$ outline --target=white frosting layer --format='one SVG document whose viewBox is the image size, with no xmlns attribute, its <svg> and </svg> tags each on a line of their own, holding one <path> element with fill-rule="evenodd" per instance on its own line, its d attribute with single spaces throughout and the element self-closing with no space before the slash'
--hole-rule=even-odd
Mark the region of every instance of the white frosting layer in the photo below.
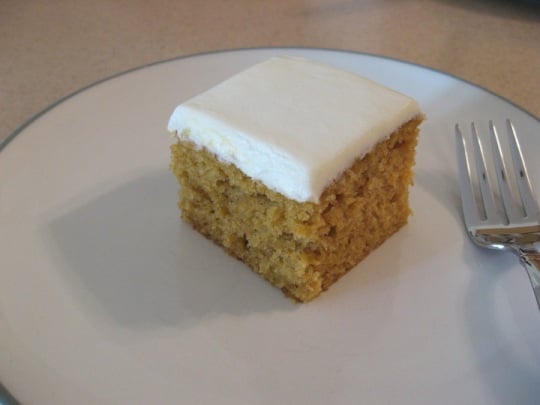
<svg viewBox="0 0 540 405">
<path fill-rule="evenodd" d="M 169 131 L 176 132 L 181 139 L 188 139 L 200 147 L 206 148 L 224 162 L 232 163 L 251 178 L 259 180 L 271 189 L 300 202 L 310 201 L 317 202 L 324 188 L 352 164 L 355 159 L 370 151 L 375 144 L 388 136 L 402 124 L 420 113 L 418 104 L 412 99 L 355 74 L 315 62 L 297 58 L 281 57 L 273 58 L 249 68 L 177 107 L 170 118 L 168 125 Z"/>
</svg>

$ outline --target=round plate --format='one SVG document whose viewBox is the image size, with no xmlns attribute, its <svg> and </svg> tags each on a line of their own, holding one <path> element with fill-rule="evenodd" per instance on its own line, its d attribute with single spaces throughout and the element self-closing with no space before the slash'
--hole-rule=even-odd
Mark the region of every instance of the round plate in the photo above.
<svg viewBox="0 0 540 405">
<path fill-rule="evenodd" d="M 489 118 L 503 128 L 505 118 L 512 119 L 520 135 L 535 189 L 540 191 L 540 124 L 535 117 L 481 88 L 433 70 L 377 56 L 328 50 L 276 48 L 232 51 L 198 55 L 155 64 L 102 81 L 62 101 L 23 127 L 0 152 L 0 379 L 19 401 L 30 404 L 118 403 L 340 403 L 536 403 L 540 397 L 540 317 L 526 274 L 511 254 L 477 249 L 467 238 L 463 228 L 456 174 L 453 127 L 457 121 L 465 127 L 474 119 L 485 132 Z M 283 53 L 325 62 L 363 75 L 416 98 L 427 116 L 418 145 L 415 183 L 411 192 L 412 217 L 406 226 L 319 298 L 309 304 L 297 305 L 178 219 L 176 181 L 168 171 L 170 137 L 165 129 L 174 106 L 252 64 Z"/>
</svg>

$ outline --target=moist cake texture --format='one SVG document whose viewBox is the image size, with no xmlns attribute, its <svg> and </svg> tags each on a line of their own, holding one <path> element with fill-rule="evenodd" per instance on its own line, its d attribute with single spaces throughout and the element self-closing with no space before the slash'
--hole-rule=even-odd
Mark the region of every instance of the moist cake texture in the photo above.
<svg viewBox="0 0 540 405">
<path fill-rule="evenodd" d="M 169 120 L 169 130 L 177 135 L 177 142 L 172 145 L 171 169 L 180 183 L 179 206 L 184 220 L 288 295 L 301 302 L 309 301 L 325 290 L 406 223 L 409 215 L 408 191 L 413 179 L 412 169 L 419 126 L 423 118 L 416 102 L 410 98 L 351 73 L 318 63 L 296 58 L 273 58 L 248 69 L 178 106 Z"/>
</svg>

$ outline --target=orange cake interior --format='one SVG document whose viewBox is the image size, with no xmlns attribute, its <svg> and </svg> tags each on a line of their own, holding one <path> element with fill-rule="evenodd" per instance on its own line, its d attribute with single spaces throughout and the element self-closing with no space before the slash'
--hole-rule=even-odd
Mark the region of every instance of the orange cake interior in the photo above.
<svg viewBox="0 0 540 405">
<path fill-rule="evenodd" d="M 298 301 L 305 302 L 315 298 L 405 224 L 410 213 L 408 191 L 413 179 L 413 166 L 420 118 L 415 118 L 403 125 L 386 140 L 377 144 L 375 148 L 361 159 L 356 160 L 343 174 L 324 190 L 319 203 L 299 203 L 269 189 L 262 182 L 252 180 L 231 164 L 224 164 L 205 149 L 194 147 L 193 143 L 179 141 L 171 147 L 172 155 L 171 169 L 180 183 L 179 204 L 183 219 L 204 235 L 223 247 L 228 253 L 244 262 L 257 273 Z"/>
</svg>

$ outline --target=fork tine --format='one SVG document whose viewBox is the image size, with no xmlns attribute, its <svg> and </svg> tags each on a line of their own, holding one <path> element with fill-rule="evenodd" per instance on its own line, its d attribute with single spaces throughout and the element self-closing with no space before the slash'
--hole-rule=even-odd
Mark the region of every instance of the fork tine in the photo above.
<svg viewBox="0 0 540 405">
<path fill-rule="evenodd" d="M 458 163 L 458 171 L 460 192 L 465 222 L 468 226 L 480 224 L 481 220 L 477 206 L 475 201 L 471 176 L 471 171 L 470 158 L 468 154 L 465 140 L 458 124 L 455 125 L 456 148 L 456 152 Z"/>
<path fill-rule="evenodd" d="M 477 173 L 485 215 L 485 219 L 495 220 L 499 218 L 494 200 L 493 191 L 487 169 L 485 157 L 481 141 L 478 135 L 476 126 L 473 122 L 471 125 L 471 129 L 473 141 Z"/>
<path fill-rule="evenodd" d="M 512 197 L 512 193 L 508 181 L 508 174 L 502 153 L 502 150 L 497 130 L 492 121 L 489 121 L 489 126 L 495 167 L 500 191 L 503 203 L 505 214 L 509 223 L 513 223 L 518 222 L 522 219 L 523 215 L 519 215 L 513 200 Z"/>
<path fill-rule="evenodd" d="M 519 192 L 524 211 L 525 217 L 529 219 L 536 219 L 539 215 L 539 209 L 537 201 L 535 200 L 527 170 L 519 142 L 514 126 L 511 121 L 507 118 L 507 128 L 513 164 Z"/>
</svg>

